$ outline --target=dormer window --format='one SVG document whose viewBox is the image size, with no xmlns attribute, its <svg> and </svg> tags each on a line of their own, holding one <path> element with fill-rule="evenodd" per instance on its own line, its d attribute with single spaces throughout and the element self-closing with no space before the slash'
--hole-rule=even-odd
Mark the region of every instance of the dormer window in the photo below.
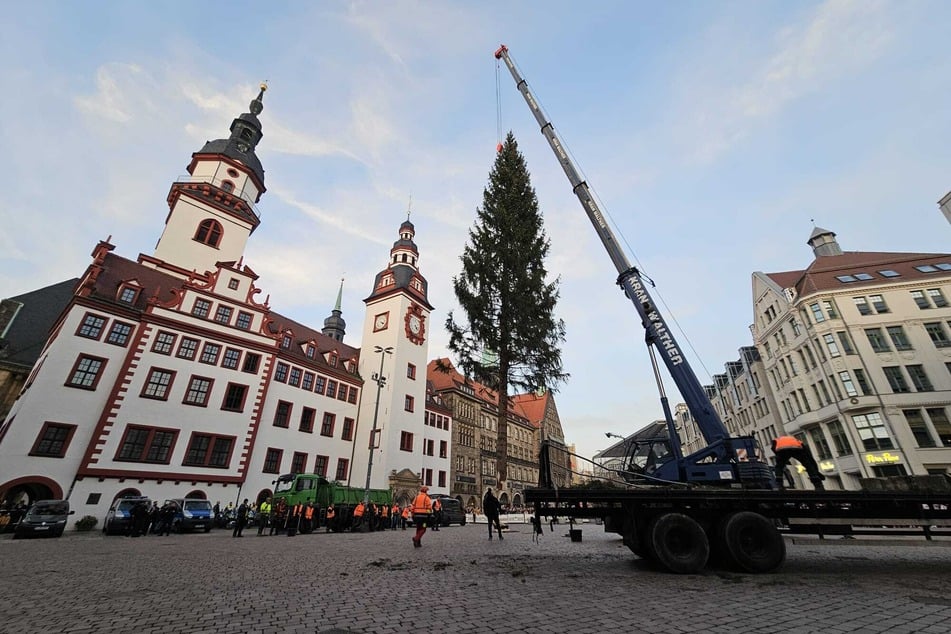
<svg viewBox="0 0 951 634">
<path fill-rule="evenodd" d="M 316 352 L 316 348 L 313 344 L 309 344 L 306 349 L 305 355 L 309 358 L 314 358 Z"/>
<path fill-rule="evenodd" d="M 194 239 L 197 241 L 212 247 L 218 248 L 223 231 L 221 224 L 212 219 L 206 219 L 200 223 Z"/>
<path fill-rule="evenodd" d="M 329 359 L 329 363 L 332 367 L 336 367 L 337 365 L 338 357 L 336 353 L 332 354 Z"/>
<path fill-rule="evenodd" d="M 133 304 L 137 298 L 141 289 L 132 286 L 124 285 L 120 288 L 118 295 L 118 301 L 127 304 Z"/>
<path fill-rule="evenodd" d="M 291 346 L 292 338 L 289 334 L 285 334 L 282 339 L 281 344 L 281 349 L 289 349 Z"/>
</svg>

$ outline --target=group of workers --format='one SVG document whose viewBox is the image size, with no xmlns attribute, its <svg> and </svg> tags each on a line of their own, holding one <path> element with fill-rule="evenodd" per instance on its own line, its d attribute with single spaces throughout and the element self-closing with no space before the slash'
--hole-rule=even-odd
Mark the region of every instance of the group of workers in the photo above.
<svg viewBox="0 0 951 634">
<path fill-rule="evenodd" d="M 270 497 L 258 504 L 252 520 L 257 524 L 259 536 L 285 533 L 290 536 L 300 533 L 310 533 L 324 526 L 327 533 L 350 531 L 355 532 L 403 529 L 414 523 L 414 508 L 412 504 L 402 506 L 398 503 L 386 504 L 360 501 L 354 505 L 343 505 L 338 509 L 332 503 L 323 510 L 318 503 L 310 502 L 289 505 L 283 497 L 275 501 Z M 441 522 L 441 504 L 437 497 L 428 507 L 427 522 L 434 530 L 438 530 Z"/>
</svg>

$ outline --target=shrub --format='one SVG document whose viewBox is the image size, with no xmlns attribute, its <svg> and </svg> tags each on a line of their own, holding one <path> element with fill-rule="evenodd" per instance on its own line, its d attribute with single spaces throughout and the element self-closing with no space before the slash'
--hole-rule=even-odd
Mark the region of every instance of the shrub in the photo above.
<svg viewBox="0 0 951 634">
<path fill-rule="evenodd" d="M 91 531 L 98 522 L 97 518 L 90 515 L 86 515 L 80 519 L 75 522 L 75 526 L 77 531 Z"/>
</svg>

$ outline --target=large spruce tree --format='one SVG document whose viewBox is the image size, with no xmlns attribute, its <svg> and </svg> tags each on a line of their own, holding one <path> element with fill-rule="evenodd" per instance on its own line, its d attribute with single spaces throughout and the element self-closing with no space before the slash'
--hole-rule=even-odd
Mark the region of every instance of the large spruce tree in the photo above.
<svg viewBox="0 0 951 634">
<path fill-rule="evenodd" d="M 564 323 L 553 315 L 559 295 L 557 279 L 549 281 L 544 261 L 550 247 L 526 164 L 510 131 L 497 155 L 476 221 L 462 255 L 462 272 L 453 278 L 454 291 L 465 318 L 464 323 L 457 323 L 451 311 L 445 323 L 450 334 L 449 347 L 466 377 L 475 379 L 498 393 L 498 423 L 497 470 L 500 483 L 507 479 L 507 415 L 510 388 L 531 392 L 543 388 L 553 390 L 569 376 L 563 372 L 560 345 L 565 339 Z"/>
</svg>

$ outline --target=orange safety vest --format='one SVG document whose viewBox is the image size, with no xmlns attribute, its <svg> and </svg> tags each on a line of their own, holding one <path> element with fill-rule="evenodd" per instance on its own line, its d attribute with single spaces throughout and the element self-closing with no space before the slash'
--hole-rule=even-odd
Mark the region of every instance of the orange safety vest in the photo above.
<svg viewBox="0 0 951 634">
<path fill-rule="evenodd" d="M 409 505 L 405 507 L 404 508 L 402 512 L 402 517 L 405 519 L 409 519 L 411 515 L 411 508 Z"/>
<path fill-rule="evenodd" d="M 327 511 L 326 512 L 326 517 L 328 520 L 333 519 L 335 515 L 335 511 L 333 507 L 328 507 Z"/>
<path fill-rule="evenodd" d="M 313 518 L 314 509 L 311 505 L 311 507 L 307 507 L 305 511 L 305 518 L 309 520 Z"/>
<path fill-rule="evenodd" d="M 441 505 L 440 501 L 437 499 L 433 501 L 432 506 L 433 511 L 436 512 L 441 510 Z"/>
<path fill-rule="evenodd" d="M 412 504 L 412 512 L 415 514 L 432 514 L 432 501 L 428 494 L 422 492 L 417 495 Z"/>
<path fill-rule="evenodd" d="M 394 504 L 391 509 L 391 514 L 396 515 L 400 513 L 400 509 L 398 504 Z"/>
<path fill-rule="evenodd" d="M 786 449 L 799 449 L 803 448 L 803 443 L 794 437 L 792 436 L 780 436 L 775 441 L 775 451 Z"/>
<path fill-rule="evenodd" d="M 382 515 L 385 519 L 389 517 L 389 507 L 385 505 L 383 506 L 382 507 Z"/>
<path fill-rule="evenodd" d="M 362 517 L 365 511 L 365 507 L 363 503 L 361 501 L 355 508 L 353 512 L 353 516 L 356 517 Z"/>
</svg>

